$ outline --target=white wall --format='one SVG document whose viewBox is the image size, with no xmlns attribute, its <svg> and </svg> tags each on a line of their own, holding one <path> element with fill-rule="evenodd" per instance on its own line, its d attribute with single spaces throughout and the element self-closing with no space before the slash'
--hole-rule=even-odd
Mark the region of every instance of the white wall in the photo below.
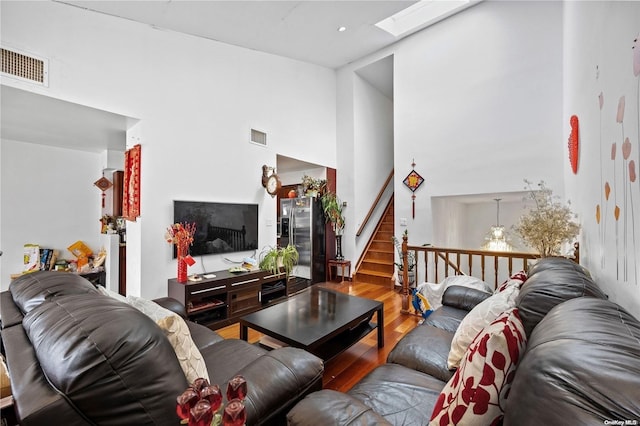
<svg viewBox="0 0 640 426">
<path fill-rule="evenodd" d="M 101 177 L 101 154 L 32 144 L 3 139 L 0 143 L 1 163 L 2 224 L 0 238 L 0 245 L 3 249 L 1 291 L 8 288 L 10 275 L 23 271 L 23 246 L 27 243 L 38 244 L 42 247 L 58 249 L 61 258 L 74 259 L 67 247 L 79 240 L 84 241 L 96 254 L 101 248 L 100 230 L 101 204 L 101 191 L 92 184 Z"/>
<path fill-rule="evenodd" d="M 534 181 L 545 180 L 557 193 L 562 191 L 562 145 L 557 142 L 561 137 L 562 73 L 561 43 L 561 4 L 554 2 L 484 2 L 407 39 L 396 51 L 395 78 L 395 169 L 400 178 L 409 172 L 412 159 L 416 159 L 416 169 L 427 181 L 416 192 L 416 219 L 411 221 L 410 203 L 401 196 L 409 192 L 400 179 L 396 180 L 396 217 L 409 218 L 409 233 L 412 240 L 432 240 L 431 196 L 521 191 L 524 178 Z"/>
<path fill-rule="evenodd" d="M 570 133 L 569 118 L 575 114 L 579 117 L 580 149 L 578 172 L 574 175 L 570 167 L 565 148 L 563 167 L 566 184 L 566 192 L 580 216 L 582 226 L 581 239 L 581 260 L 610 298 L 640 317 L 640 183 L 640 178 L 631 183 L 628 165 L 632 159 L 635 164 L 635 174 L 639 175 L 640 155 L 640 75 L 634 75 L 634 54 L 640 55 L 640 43 L 633 43 L 640 35 L 640 2 L 565 2 L 564 47 L 565 76 L 564 81 L 563 135 L 565 141 Z M 617 121 L 619 99 L 625 96 L 625 105 L 622 123 Z M 630 155 L 625 161 L 621 147 L 628 136 L 631 149 Z M 611 188 L 609 199 L 605 198 L 604 187 L 607 182 Z M 602 210 L 599 224 L 595 215 L 598 204 Z M 616 204 L 620 209 L 619 221 L 613 214 Z M 611 158 L 612 146 L 616 143 L 615 162 Z M 640 57 L 638 55 L 636 73 L 640 73 Z M 598 100 L 601 93 L 603 101 L 602 108 Z"/>
<path fill-rule="evenodd" d="M 176 276 L 176 264 L 163 237 L 166 227 L 173 221 L 172 204 L 173 199 L 259 203 L 260 246 L 276 244 L 276 237 L 275 222 L 276 204 L 261 185 L 262 164 L 275 164 L 277 154 L 336 168 L 336 95 L 335 72 L 329 69 L 276 56 L 171 32 L 52 2 L 9 2 L 2 5 L 2 41 L 4 45 L 50 58 L 49 88 L 20 87 L 35 92 L 140 119 L 138 132 L 142 145 L 141 218 L 127 225 L 127 285 L 143 297 L 151 298 L 166 295 L 166 279 Z M 268 132 L 269 147 L 264 148 L 248 142 L 251 127 Z M 204 256 L 206 270 L 227 269 L 230 265 L 219 255 Z M 5 200 L 2 231 L 7 223 Z M 241 253 L 231 258 L 238 260 L 251 253 Z M 200 273 L 202 265 L 195 265 L 193 270 Z"/>
<path fill-rule="evenodd" d="M 354 164 L 352 169 L 354 177 L 353 182 L 354 195 L 348 208 L 351 212 L 350 225 L 347 229 L 350 236 L 354 236 L 367 214 L 393 167 L 393 102 L 359 75 L 354 74 L 354 156 L 357 160 Z M 354 259 L 359 252 L 355 252 L 353 247 L 350 243 L 354 239 L 347 239 L 344 252 L 347 258 Z M 361 245 L 367 241 L 360 241 Z M 370 226 L 376 226 L 373 222 Z"/>
</svg>

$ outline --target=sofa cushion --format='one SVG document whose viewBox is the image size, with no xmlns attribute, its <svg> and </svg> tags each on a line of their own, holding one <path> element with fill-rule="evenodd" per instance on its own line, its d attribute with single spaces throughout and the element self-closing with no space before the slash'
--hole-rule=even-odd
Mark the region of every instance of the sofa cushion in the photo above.
<svg viewBox="0 0 640 426">
<path fill-rule="evenodd" d="M 454 307 L 468 312 L 481 302 L 493 294 L 491 291 L 480 290 L 461 286 L 450 286 L 445 291 L 442 298 L 442 304 L 446 306 Z"/>
<path fill-rule="evenodd" d="M 453 369 L 457 368 L 465 354 L 469 345 L 479 333 L 502 313 L 515 306 L 515 300 L 519 290 L 517 286 L 512 285 L 486 299 L 470 311 L 461 322 L 453 337 L 450 350 L 448 357 L 448 368 Z"/>
<path fill-rule="evenodd" d="M 454 373 L 448 369 L 447 363 L 447 359 L 454 333 L 425 323 L 416 327 L 408 333 L 400 340 L 389 354 L 387 358 L 387 362 L 401 365 L 408 368 L 430 375 L 444 382 L 448 381 Z M 432 316 L 439 312 L 443 308 L 439 308 Z"/>
<path fill-rule="evenodd" d="M 541 263 L 550 267 L 541 270 L 537 270 L 535 274 L 529 276 L 527 280 L 522 286 L 516 299 L 516 303 L 528 337 L 540 321 L 554 306 L 571 299 L 584 296 L 606 299 L 607 297 L 590 277 L 583 273 L 577 273 L 573 265 L 566 263 L 571 261 L 559 258 L 550 258 L 558 260 L 552 262 L 548 261 Z"/>
<path fill-rule="evenodd" d="M 23 314 L 26 314 L 46 300 L 59 296 L 78 294 L 98 294 L 98 290 L 86 279 L 76 274 L 72 273 L 45 271 L 40 271 L 22 275 L 11 282 L 9 288 L 15 303 Z"/>
<path fill-rule="evenodd" d="M 558 257 L 554 256 L 552 257 L 548 257 L 537 259 L 528 270 L 526 274 L 530 277 L 541 271 L 552 269 L 559 269 L 570 270 L 590 277 L 589 271 L 581 265 L 570 259 L 563 257 Z"/>
<path fill-rule="evenodd" d="M 625 424 L 625 420 L 640 420 L 639 390 L 640 386 L 640 322 L 620 306 L 608 300 L 586 297 L 573 299 L 558 305 L 551 310 L 532 332 L 525 354 L 519 366 L 506 403 L 504 424 L 522 426 L 567 424 L 569 418 L 571 424 L 582 425 Z"/>
<path fill-rule="evenodd" d="M 32 344 L 42 370 L 50 384 L 68 400 L 94 424 L 109 424 L 114 419 L 126 419 L 128 424 L 152 424 L 163 425 L 178 424 L 175 409 L 176 398 L 188 385 L 171 346 L 158 326 L 144 314 L 130 306 L 111 299 L 93 294 L 82 294 L 53 298 L 33 309 L 24 317 L 23 326 Z"/>
<path fill-rule="evenodd" d="M 209 346 L 217 343 L 224 340 L 220 335 L 207 327 L 197 323 L 191 321 L 187 321 L 186 323 L 189 329 L 192 340 L 201 352 Z"/>
<path fill-rule="evenodd" d="M 501 314 L 489 325 L 482 330 L 471 343 L 457 371 L 441 392 L 435 405 L 429 424 L 442 426 L 452 424 L 477 425 L 498 425 L 503 415 L 503 404 L 519 360 L 526 345 L 524 330 L 515 307 Z"/>
<path fill-rule="evenodd" d="M 391 426 L 391 424 L 383 418 L 370 407 L 366 405 L 356 398 L 344 393 L 329 389 L 325 389 L 320 391 L 314 392 L 307 396 L 294 407 L 287 415 L 287 426 L 313 426 L 315 425 L 324 426 L 332 424 L 344 426 L 374 425 L 379 426 Z"/>
<path fill-rule="evenodd" d="M 394 425 L 425 425 L 428 421 L 430 413 L 445 383 L 440 380 L 418 371 L 394 364 L 381 364 L 350 389 L 348 394 L 361 401 L 371 408 L 388 422 Z"/>
<path fill-rule="evenodd" d="M 0 315 L 1 325 L 3 329 L 12 326 L 21 324 L 23 319 L 23 315 L 14 302 L 11 293 L 8 291 L 4 291 L 0 293 Z"/>
<path fill-rule="evenodd" d="M 224 339 L 219 342 L 201 349 L 201 353 L 209 371 L 210 383 L 217 383 L 222 389 L 226 389 L 225 384 L 229 380 L 246 366 L 249 365 L 268 352 L 267 350 L 239 339 Z"/>
<path fill-rule="evenodd" d="M 453 333 L 456 331 L 464 317 L 470 312 L 468 311 L 445 305 L 443 305 L 436 310 L 425 319 L 424 324 L 432 326 Z"/>
<path fill-rule="evenodd" d="M 202 355 L 191 337 L 190 331 L 184 320 L 180 316 L 152 301 L 132 295 L 126 296 L 126 302 L 146 315 L 155 322 L 162 330 L 174 349 L 177 358 L 189 383 L 193 383 L 194 379 L 201 378 L 209 379 L 208 370 Z"/>
</svg>

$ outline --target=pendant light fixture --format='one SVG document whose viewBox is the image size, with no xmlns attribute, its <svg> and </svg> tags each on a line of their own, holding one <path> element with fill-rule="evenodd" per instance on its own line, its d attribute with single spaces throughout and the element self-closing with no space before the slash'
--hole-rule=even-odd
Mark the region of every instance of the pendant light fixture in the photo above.
<svg viewBox="0 0 640 426">
<path fill-rule="evenodd" d="M 500 197 L 495 199 L 497 206 L 497 214 L 496 225 L 491 227 L 489 232 L 486 238 L 486 242 L 483 246 L 483 250 L 496 251 L 512 251 L 512 247 L 508 242 L 506 232 L 504 226 L 500 225 L 500 220 L 499 216 L 500 210 Z"/>
</svg>

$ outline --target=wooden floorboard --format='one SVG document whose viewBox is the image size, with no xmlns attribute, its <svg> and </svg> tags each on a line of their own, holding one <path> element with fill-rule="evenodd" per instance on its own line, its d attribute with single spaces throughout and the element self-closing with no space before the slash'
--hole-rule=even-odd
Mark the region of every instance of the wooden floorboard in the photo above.
<svg viewBox="0 0 640 426">
<path fill-rule="evenodd" d="M 332 283 L 328 282 L 316 284 L 352 295 L 382 301 L 384 305 L 384 325 L 385 347 L 378 349 L 377 344 L 377 329 L 344 352 L 325 364 L 323 388 L 341 391 L 347 391 L 364 376 L 378 365 L 385 362 L 388 354 L 402 337 L 419 323 L 420 316 L 401 314 L 401 295 L 389 286 L 384 286 L 359 282 L 356 284 L 346 281 L 342 283 Z M 239 338 L 239 324 L 235 324 L 216 331 L 224 338 Z M 263 334 L 250 329 L 248 339 L 252 343 L 257 342 Z"/>
</svg>

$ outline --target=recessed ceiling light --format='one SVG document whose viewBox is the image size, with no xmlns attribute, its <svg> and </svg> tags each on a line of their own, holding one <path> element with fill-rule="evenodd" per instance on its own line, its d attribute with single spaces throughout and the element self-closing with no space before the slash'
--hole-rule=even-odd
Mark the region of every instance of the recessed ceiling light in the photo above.
<svg viewBox="0 0 640 426">
<path fill-rule="evenodd" d="M 345 26 L 342 26 L 338 27 L 337 31 L 340 32 L 342 32 L 346 31 L 347 28 Z"/>
</svg>

